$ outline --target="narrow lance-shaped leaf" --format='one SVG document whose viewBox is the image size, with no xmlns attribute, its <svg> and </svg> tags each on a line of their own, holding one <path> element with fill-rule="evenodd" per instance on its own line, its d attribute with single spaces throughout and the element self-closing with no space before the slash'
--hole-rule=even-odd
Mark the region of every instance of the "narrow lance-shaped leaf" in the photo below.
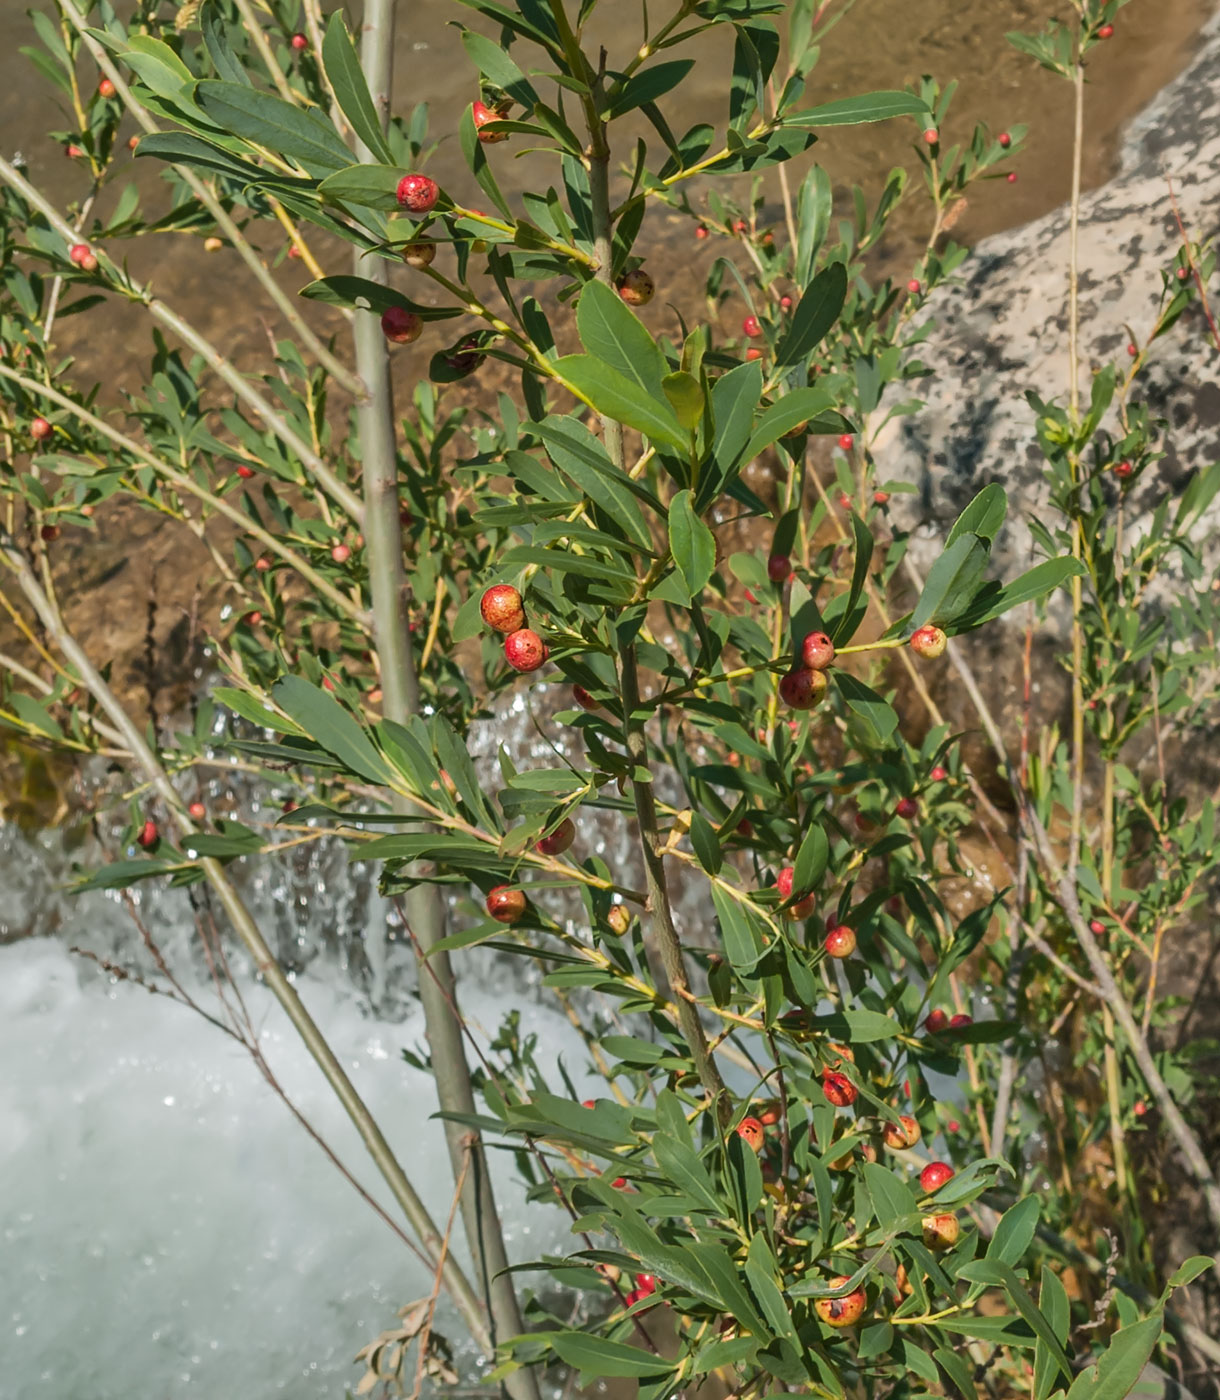
<svg viewBox="0 0 1220 1400">
<path fill-rule="evenodd" d="M 393 157 L 381 129 L 381 125 L 358 57 L 347 31 L 342 11 L 338 10 L 330 17 L 323 43 L 323 61 L 338 103 L 356 134 L 375 159 L 388 165 L 393 163 Z"/>
</svg>

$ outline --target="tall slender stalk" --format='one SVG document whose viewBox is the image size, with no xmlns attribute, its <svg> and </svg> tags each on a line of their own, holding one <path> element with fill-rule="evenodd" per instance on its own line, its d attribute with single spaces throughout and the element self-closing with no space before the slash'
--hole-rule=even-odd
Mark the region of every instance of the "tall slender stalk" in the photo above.
<svg viewBox="0 0 1220 1400">
<path fill-rule="evenodd" d="M 620 686 L 628 753 L 635 773 L 649 772 L 649 777 L 631 781 L 644 865 L 653 935 L 677 1008 L 680 1029 L 686 1041 L 702 1085 L 723 1123 L 731 1112 L 731 1105 L 691 992 L 680 939 L 675 925 L 658 830 L 655 797 L 649 769 L 645 723 L 639 716 L 640 704 L 637 655 L 634 643 L 623 647 L 620 663 Z M 604 124 L 591 97 L 583 103 L 590 142 L 585 158 L 589 174 L 594 251 L 598 264 L 594 277 L 610 286 L 613 281 L 612 257 L 613 223 L 609 197 L 610 152 Z M 562 0 L 552 0 L 552 7 L 573 75 L 595 81 L 564 13 Z M 608 454 L 618 470 L 625 470 L 622 425 L 611 417 L 602 415 L 603 437 Z"/>
<path fill-rule="evenodd" d="M 365 491 L 365 532 L 370 570 L 375 644 L 380 665 L 384 716 L 403 725 L 420 712 L 419 684 L 406 613 L 393 388 L 387 345 L 375 313 L 357 311 L 354 326 L 357 368 L 369 395 L 357 408 Z M 439 1102 L 445 1114 L 469 1117 L 477 1111 L 456 997 L 456 982 L 448 953 L 435 950 L 446 929 L 440 890 L 422 882 L 409 891 L 404 902 L 411 931 L 424 958 L 419 968 L 419 989 Z M 464 1231 L 490 1319 L 493 1343 L 523 1333 L 524 1329 L 481 1137 L 466 1125 L 450 1117 L 444 1124 L 454 1181 L 460 1183 L 460 1205 Z M 367 0 L 364 11 L 361 55 L 364 74 L 383 125 L 387 125 L 393 73 L 393 37 L 396 0 Z M 534 1371 L 520 1368 L 504 1381 L 512 1400 L 539 1400 Z M 357 258 L 357 270 L 364 276 L 386 281 L 385 262 Z M 412 811 L 411 803 L 396 799 L 397 810 Z M 372 155 L 358 143 L 359 157 L 371 161 Z"/>
<path fill-rule="evenodd" d="M 442 1255 L 442 1237 L 374 1118 L 265 941 L 257 925 L 220 861 L 203 857 L 199 865 L 255 965 L 350 1118 L 379 1171 L 434 1267 L 441 1265 L 445 1284 L 477 1345 L 490 1352 L 491 1340 L 481 1302 L 469 1279 L 451 1257 Z M 119 733 L 134 762 L 165 807 L 185 844 L 196 833 L 182 800 L 141 731 L 71 633 L 11 539 L 0 537 L 0 559 L 13 575 L 50 638 Z"/>
</svg>

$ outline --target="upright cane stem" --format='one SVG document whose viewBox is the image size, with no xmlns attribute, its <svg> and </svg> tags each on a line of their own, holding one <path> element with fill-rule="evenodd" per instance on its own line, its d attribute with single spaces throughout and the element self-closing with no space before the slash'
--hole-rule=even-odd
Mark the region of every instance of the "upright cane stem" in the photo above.
<svg viewBox="0 0 1220 1400">
<path fill-rule="evenodd" d="M 403 725 L 420 712 L 418 676 L 408 626 L 400 514 L 393 389 L 387 345 L 376 314 L 358 310 L 354 324 L 357 370 L 369 393 L 357 408 L 365 491 L 365 534 L 369 561 L 375 641 L 380 667 L 385 717 Z M 419 989 L 439 1102 L 444 1113 L 469 1117 L 477 1111 L 465 1049 L 454 976 L 448 953 L 435 951 L 444 934 L 444 909 L 436 886 L 420 882 L 404 897 L 410 929 L 427 964 L 419 968 Z M 460 1183 L 460 1210 L 473 1267 L 490 1318 L 493 1343 L 522 1333 L 524 1329 L 481 1138 L 466 1125 L 450 1118 L 444 1125 L 454 1179 Z M 391 97 L 395 0 L 366 0 L 361 49 L 366 80 L 384 127 Z M 520 1368 L 507 1378 L 504 1385 L 514 1400 L 540 1400 L 534 1372 Z M 386 281 L 385 262 L 356 258 L 360 275 Z M 398 798 L 396 808 L 411 812 L 412 804 Z M 364 147 L 357 146 L 361 159 L 374 159 Z"/>
</svg>

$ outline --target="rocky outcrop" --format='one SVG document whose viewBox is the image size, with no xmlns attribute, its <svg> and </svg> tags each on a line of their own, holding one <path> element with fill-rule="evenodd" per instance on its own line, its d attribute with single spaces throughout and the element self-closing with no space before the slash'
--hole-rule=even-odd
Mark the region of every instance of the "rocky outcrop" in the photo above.
<svg viewBox="0 0 1220 1400">
<path fill-rule="evenodd" d="M 1024 227 L 984 240 L 964 266 L 960 283 L 935 295 L 931 309 L 938 326 L 922 357 L 936 375 L 924 385 L 925 409 L 895 423 L 878 445 L 881 473 L 916 484 L 919 495 L 894 498 L 902 525 L 915 531 L 914 556 L 924 568 L 935 555 L 949 523 L 982 485 L 998 480 L 1011 494 L 1010 522 L 994 553 L 1004 577 L 1029 566 L 1031 541 L 1021 519 L 1046 514 L 1047 491 L 1025 391 L 1064 401 L 1068 385 L 1067 318 L 1069 211 L 1066 206 Z M 1128 328 L 1141 344 L 1155 322 L 1163 278 L 1182 242 L 1168 192 L 1171 179 L 1183 221 L 1193 240 L 1220 235 L 1220 12 L 1206 25 L 1197 58 L 1132 124 L 1123 143 L 1119 172 L 1107 185 L 1084 196 L 1081 213 L 1081 381 L 1086 395 L 1089 368 L 1112 359 L 1127 367 Z M 1168 420 L 1163 461 L 1147 472 L 1133 493 L 1136 520 L 1168 491 L 1179 492 L 1195 470 L 1220 458 L 1220 357 L 1197 305 L 1153 346 L 1149 366 L 1136 385 L 1135 398 L 1147 401 L 1153 416 Z M 1219 312 L 1220 279 L 1214 278 L 1208 294 Z"/>
</svg>

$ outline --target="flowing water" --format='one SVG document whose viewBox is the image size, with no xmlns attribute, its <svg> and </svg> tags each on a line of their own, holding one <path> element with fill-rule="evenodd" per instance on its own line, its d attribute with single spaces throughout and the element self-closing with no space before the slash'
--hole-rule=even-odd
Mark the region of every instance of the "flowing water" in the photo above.
<svg viewBox="0 0 1220 1400">
<path fill-rule="evenodd" d="M 429 1285 L 420 1267 L 334 1171 L 272 1093 L 245 1052 L 197 1016 L 69 951 L 74 946 L 159 979 L 128 911 L 114 894 L 67 895 L 73 861 L 97 862 L 116 836 L 113 824 L 41 831 L 9 821 L 0 839 L 0 1400 L 110 1400 L 231 1395 L 336 1400 L 360 1377 L 352 1355 Z M 401 1049 L 422 1043 L 412 962 L 365 870 L 332 841 L 302 846 L 242 873 L 247 896 L 303 995 L 440 1220 L 449 1208 L 448 1175 L 430 1080 L 402 1060 Z M 1027 119 L 1034 131 L 1019 185 L 987 185 L 961 227 L 971 238 L 1053 206 L 1064 195 L 1066 107 L 1060 87 L 1008 54 L 1000 36 L 1010 27 L 1030 28 L 1055 7 L 1047 0 L 860 1 L 826 48 L 815 99 L 903 83 L 924 71 L 969 74 L 958 104 L 998 127 Z M 1100 54 L 1093 74 L 1088 178 L 1104 179 L 1118 127 L 1176 71 L 1208 9 L 1197 0 L 1138 1 L 1121 13 L 1124 42 Z M 537 998 L 534 977 L 490 953 L 463 956 L 463 1006 L 480 1035 L 489 1039 L 509 1005 L 518 1009 L 546 1064 L 562 1060 L 580 1087 L 588 1056 L 567 1021 Z M 36 174 L 69 198 L 76 176 L 42 133 L 63 123 L 15 50 L 31 38 L 21 5 L 0 0 L 0 140 L 31 155 Z M 354 1134 L 272 1000 L 240 964 L 234 969 L 267 1058 L 285 1091 L 366 1183 L 376 1189 Z M 399 41 L 401 104 L 427 99 L 441 121 L 469 98 L 470 80 L 447 19 L 470 14 L 447 0 L 412 0 Z M 243 289 L 226 264 L 224 294 L 198 272 L 194 244 L 162 240 L 147 269 L 206 330 L 236 340 L 263 334 L 226 324 Z M 187 986 L 208 993 L 189 893 L 139 887 L 138 912 Z M 840 185 L 902 159 L 909 135 L 866 127 L 818 147 Z M 518 1260 L 563 1244 L 566 1228 L 556 1213 L 530 1209 L 501 1171 L 511 1251 Z M 524 761 L 550 758 L 520 698 L 480 734 L 486 762 L 501 739 Z M 691 120 L 714 116 L 723 99 L 722 54 L 712 40 L 702 52 L 689 99 Z M 217 770 L 204 797 L 214 809 L 257 823 L 276 814 L 257 811 L 238 776 Z M 629 858 L 622 826 L 582 824 L 582 839 L 623 869 Z M 455 170 L 451 147 L 441 147 L 443 174 Z M 106 780 L 93 774 L 86 796 Z"/>
</svg>

